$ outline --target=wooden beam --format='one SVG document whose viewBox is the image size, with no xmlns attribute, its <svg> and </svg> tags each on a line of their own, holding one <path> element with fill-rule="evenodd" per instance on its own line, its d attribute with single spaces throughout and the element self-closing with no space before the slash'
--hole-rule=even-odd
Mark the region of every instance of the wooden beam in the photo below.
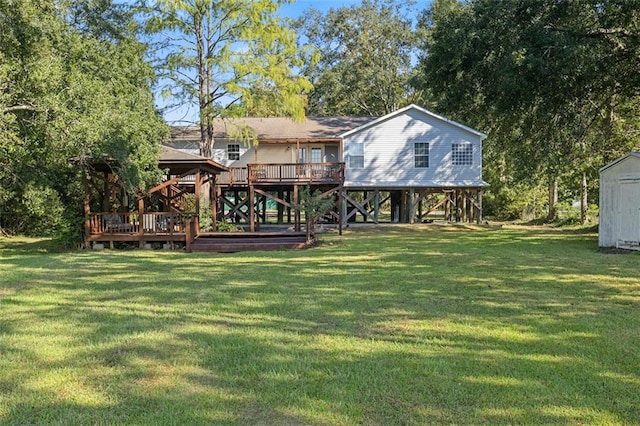
<svg viewBox="0 0 640 426">
<path fill-rule="evenodd" d="M 85 232 L 85 247 L 88 248 L 89 242 L 90 230 L 90 193 L 89 178 L 85 169 L 82 172 L 84 190 L 83 207 L 85 218 L 84 224 Z"/>
<path fill-rule="evenodd" d="M 289 208 L 293 208 L 295 207 L 288 202 L 281 198 L 279 198 L 262 190 L 258 188 L 254 188 L 254 192 L 258 194 L 262 195 L 267 198 L 273 200 L 279 205 L 281 205 Z"/>
<path fill-rule="evenodd" d="M 212 226 L 214 233 L 217 229 L 217 195 L 216 184 L 215 180 L 216 176 L 214 175 L 209 175 L 209 180 L 210 184 L 209 189 L 209 195 L 211 211 Z"/>
<path fill-rule="evenodd" d="M 410 188 L 409 190 L 408 199 L 408 223 L 412 224 L 415 223 L 415 192 L 414 188 Z"/>
<path fill-rule="evenodd" d="M 195 185 L 194 192 L 195 190 L 194 199 L 195 209 L 196 215 L 199 215 L 200 209 L 200 202 L 201 192 L 202 188 L 201 175 L 200 171 L 197 171 L 195 175 Z M 177 195 L 182 195 L 182 193 L 181 193 Z"/>
<path fill-rule="evenodd" d="M 300 231 L 301 229 L 301 218 L 299 206 L 299 189 L 298 185 L 294 185 L 293 191 L 294 191 L 293 195 L 294 215 L 294 227 L 295 231 Z"/>
<path fill-rule="evenodd" d="M 381 192 L 377 188 L 374 192 L 374 197 L 373 201 L 374 205 L 373 210 L 373 217 L 374 223 L 378 223 L 379 219 L 380 199 L 379 193 Z"/>
<path fill-rule="evenodd" d="M 249 216 L 250 232 L 255 232 L 256 230 L 255 215 L 256 217 L 255 210 L 254 201 L 255 193 L 253 185 L 249 185 Z"/>
<path fill-rule="evenodd" d="M 140 191 L 137 196 L 137 200 L 138 218 L 139 228 L 138 232 L 140 237 L 139 246 L 140 248 L 144 248 L 144 224 L 143 220 L 144 210 L 144 196 Z"/>
<path fill-rule="evenodd" d="M 348 220 L 352 217 L 359 212 L 368 217 L 374 220 L 374 216 L 372 216 L 370 212 L 362 205 L 357 202 L 350 197 L 346 194 L 344 194 L 344 199 L 350 204 L 356 208 L 352 212 L 346 216 L 346 220 Z M 368 203 L 371 199 L 375 197 L 375 192 L 374 194 L 365 200 L 364 200 L 362 204 Z"/>
<path fill-rule="evenodd" d="M 339 231 L 339 235 L 341 236 L 343 232 L 343 227 L 345 219 L 344 216 L 344 211 L 346 208 L 344 199 L 345 193 L 344 189 L 341 185 L 341 187 L 338 193 L 338 215 Z"/>
<path fill-rule="evenodd" d="M 238 205 L 238 197 L 235 198 L 236 202 L 235 204 L 223 196 L 222 199 L 224 204 L 230 207 L 231 209 L 228 215 L 229 218 L 236 214 L 242 217 L 245 221 L 249 222 L 249 217 L 243 213 L 240 209 L 247 204 L 248 198 L 243 199 Z"/>
<path fill-rule="evenodd" d="M 192 175 L 198 172 L 199 172 L 200 169 L 196 168 L 194 168 L 185 173 L 182 174 L 166 181 L 158 185 L 157 185 L 149 190 L 149 193 L 153 193 L 158 191 L 164 188 L 169 185 L 171 185 L 175 183 L 177 183 L 183 178 L 187 176 Z"/>
<path fill-rule="evenodd" d="M 284 192 L 281 186 L 278 189 L 278 193 L 277 198 L 278 200 L 282 200 L 283 202 L 281 202 L 277 201 L 277 222 L 278 224 L 282 224 L 284 222 L 283 217 L 284 219 L 284 207 L 285 207 L 284 203 Z"/>
</svg>

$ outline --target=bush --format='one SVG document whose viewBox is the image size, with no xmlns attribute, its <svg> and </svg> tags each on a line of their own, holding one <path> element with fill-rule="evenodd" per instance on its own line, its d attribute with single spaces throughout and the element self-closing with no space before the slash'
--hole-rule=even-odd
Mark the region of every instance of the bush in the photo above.
<svg viewBox="0 0 640 426">
<path fill-rule="evenodd" d="M 241 232 L 244 230 L 240 227 L 236 226 L 228 221 L 229 220 L 223 220 L 225 221 L 221 221 L 217 222 L 217 229 L 216 227 L 217 232 Z"/>
<path fill-rule="evenodd" d="M 30 182 L 25 188 L 22 199 L 17 209 L 17 215 L 16 230 L 19 232 L 29 236 L 52 236 L 57 235 L 62 228 L 66 225 L 64 218 L 65 209 L 56 191 L 49 187 L 39 186 Z"/>
</svg>

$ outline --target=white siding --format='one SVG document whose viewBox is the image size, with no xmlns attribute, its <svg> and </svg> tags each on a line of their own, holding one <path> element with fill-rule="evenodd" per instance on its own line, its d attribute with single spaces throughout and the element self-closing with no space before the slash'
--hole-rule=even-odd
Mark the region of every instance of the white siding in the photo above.
<svg viewBox="0 0 640 426">
<path fill-rule="evenodd" d="M 378 122 L 357 132 L 347 135 L 344 140 L 344 156 L 346 164 L 345 179 L 345 187 L 412 187 L 481 186 L 487 185 L 482 180 L 482 156 L 481 137 L 455 124 L 427 114 L 417 109 L 409 109 L 398 115 L 390 115 L 389 119 Z M 473 144 L 473 164 L 469 166 L 453 166 L 451 159 L 452 143 L 468 143 Z M 429 168 L 415 168 L 414 163 L 414 146 L 416 142 L 429 142 Z M 364 143 L 364 169 L 349 168 L 350 143 Z"/>
<path fill-rule="evenodd" d="M 618 241 L 632 241 L 637 243 L 640 239 L 640 157 L 632 154 L 623 158 L 611 166 L 601 170 L 600 175 L 599 238 L 599 245 L 605 247 L 616 246 Z"/>
</svg>

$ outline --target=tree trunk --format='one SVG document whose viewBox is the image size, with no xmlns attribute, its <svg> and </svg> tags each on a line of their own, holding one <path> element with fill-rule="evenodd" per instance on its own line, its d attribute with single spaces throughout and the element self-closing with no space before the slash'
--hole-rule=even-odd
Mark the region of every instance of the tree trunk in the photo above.
<svg viewBox="0 0 640 426">
<path fill-rule="evenodd" d="M 558 182 L 556 177 L 553 177 L 549 185 L 548 213 L 547 217 L 547 221 L 554 221 L 557 217 L 558 188 Z"/>
<path fill-rule="evenodd" d="M 193 14 L 194 22 L 194 30 L 196 39 L 196 43 L 198 70 L 198 98 L 200 117 L 200 130 L 201 134 L 200 141 L 200 155 L 206 158 L 212 158 L 213 134 L 213 129 L 211 113 L 210 90 L 211 83 L 210 66 L 208 62 L 205 33 L 203 31 L 203 16 L 197 13 Z"/>
<path fill-rule="evenodd" d="M 583 172 L 582 176 L 581 189 L 581 224 L 586 224 L 588 205 L 588 194 L 587 179 L 586 172 Z"/>
</svg>

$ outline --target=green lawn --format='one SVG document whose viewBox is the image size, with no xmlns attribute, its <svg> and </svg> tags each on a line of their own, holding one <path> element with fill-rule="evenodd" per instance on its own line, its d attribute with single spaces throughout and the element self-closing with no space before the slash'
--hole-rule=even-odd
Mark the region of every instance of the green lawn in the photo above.
<svg viewBox="0 0 640 426">
<path fill-rule="evenodd" d="M 321 246 L 309 250 L 223 254 L 190 254 L 162 251 L 48 252 L 46 243 L 22 238 L 0 239 L 0 424 L 305 424 L 312 425 L 505 424 L 640 424 L 640 253 L 609 254 L 598 251 L 596 234 L 574 229 L 414 225 L 346 230 L 345 236 L 325 235 Z"/>
</svg>

